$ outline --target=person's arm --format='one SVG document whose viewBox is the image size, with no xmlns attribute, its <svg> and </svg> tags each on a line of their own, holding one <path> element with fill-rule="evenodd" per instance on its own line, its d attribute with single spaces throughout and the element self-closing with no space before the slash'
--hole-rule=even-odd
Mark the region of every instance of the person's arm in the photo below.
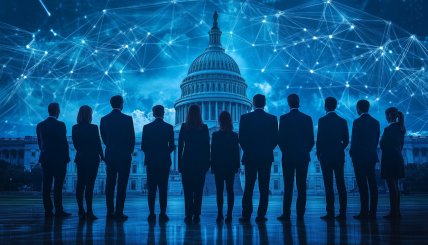
<svg viewBox="0 0 428 245">
<path fill-rule="evenodd" d="M 384 130 L 382 137 L 380 141 L 380 147 L 382 151 L 388 148 L 391 148 L 389 147 L 390 145 L 391 140 L 392 142 L 392 137 L 389 132 L 388 128 L 387 126 Z"/>
<path fill-rule="evenodd" d="M 311 126 L 307 128 L 309 133 L 307 135 L 308 138 L 307 139 L 308 144 L 309 148 L 308 151 L 310 152 L 314 146 L 315 142 L 314 137 L 314 131 L 313 122 L 311 117 L 309 117 L 310 121 L 309 125 Z"/>
<path fill-rule="evenodd" d="M 342 138 L 343 149 L 347 149 L 346 148 L 349 144 L 349 132 L 348 125 L 346 120 L 344 120 L 345 126 Z"/>
<path fill-rule="evenodd" d="M 74 147 L 76 151 L 79 151 L 80 147 L 78 140 L 75 133 L 75 128 L 73 125 L 72 130 L 72 140 Z"/>
<path fill-rule="evenodd" d="M 143 128 L 142 132 L 141 149 L 145 154 L 148 149 L 149 147 L 148 138 L 148 132 L 146 130 L 146 125 L 144 125 Z"/>
<path fill-rule="evenodd" d="M 216 173 L 217 169 L 217 166 L 218 160 L 217 160 L 219 152 L 218 151 L 217 135 L 218 134 L 212 134 L 211 149 L 211 171 L 212 173 Z"/>
<path fill-rule="evenodd" d="M 278 144 L 278 121 L 276 116 L 274 116 L 274 120 L 273 120 L 271 129 L 272 139 L 272 150 L 274 150 Z"/>
<path fill-rule="evenodd" d="M 98 126 L 96 124 L 95 127 L 96 131 L 94 131 L 94 138 L 98 149 L 98 153 L 101 159 L 101 161 L 104 161 L 105 157 L 104 158 L 103 150 L 100 138 Z"/>
<path fill-rule="evenodd" d="M 355 157 L 354 156 L 354 153 L 357 146 L 355 145 L 358 143 L 359 129 L 358 125 L 357 124 L 357 120 L 354 120 L 352 128 L 351 144 L 349 153 L 351 158 Z"/>
<path fill-rule="evenodd" d="M 377 122 L 377 131 L 375 143 L 374 148 L 377 155 L 377 148 L 379 144 L 380 134 L 380 125 L 378 121 Z"/>
<path fill-rule="evenodd" d="M 287 135 L 286 134 L 285 119 L 284 117 L 280 117 L 279 127 L 278 136 L 278 145 L 281 151 L 284 152 L 285 150 L 285 140 Z"/>
<path fill-rule="evenodd" d="M 169 144 L 168 142 L 169 148 L 169 153 L 172 154 L 170 153 L 174 152 L 175 148 L 174 135 L 174 131 L 172 126 L 168 136 L 169 140 L 168 138 Z"/>
<path fill-rule="evenodd" d="M 316 144 L 316 154 L 319 161 L 319 158 L 323 148 L 323 132 L 321 121 L 319 118 L 318 123 L 317 137 Z"/>
<path fill-rule="evenodd" d="M 105 126 L 105 123 L 103 123 L 103 118 L 101 118 L 100 123 L 100 130 L 101 138 L 103 142 L 106 146 L 108 145 L 107 138 L 107 134 Z"/>
<path fill-rule="evenodd" d="M 131 155 L 134 151 L 135 143 L 135 133 L 133 121 L 132 117 L 130 117 L 130 121 L 129 130 L 128 135 L 129 133 L 129 142 L 130 146 L 129 151 L 130 149 Z"/>
<path fill-rule="evenodd" d="M 206 171 L 208 171 L 210 167 L 210 140 L 209 131 L 207 125 L 204 125 L 205 137 L 204 135 L 205 148 L 204 146 L 205 153 L 206 158 L 207 156 L 206 163 Z"/>
<path fill-rule="evenodd" d="M 70 160 L 69 153 L 69 145 L 67 140 L 66 131 L 66 127 L 65 123 L 61 122 L 59 135 L 61 144 L 62 144 L 62 149 L 65 156 L 66 154 L 67 164 Z"/>
<path fill-rule="evenodd" d="M 239 171 L 240 165 L 241 160 L 240 157 L 239 142 L 238 135 L 236 135 L 235 144 L 235 151 L 234 149 L 236 156 L 235 154 L 236 160 L 235 158 L 236 170 L 236 174 Z"/>
<path fill-rule="evenodd" d="M 39 123 L 36 128 L 36 133 L 38 142 L 39 150 L 41 150 L 41 141 Z"/>
<path fill-rule="evenodd" d="M 178 143 L 178 169 L 181 174 L 182 160 L 182 159 L 184 144 L 184 133 L 185 135 L 184 129 L 185 131 L 184 126 L 185 128 L 184 124 L 182 124 L 180 129 Z"/>
<path fill-rule="evenodd" d="M 246 151 L 247 142 L 248 134 L 246 132 L 246 124 L 244 119 L 247 118 L 244 116 L 243 118 L 241 115 L 241 120 L 239 122 L 239 143 L 244 152 Z"/>
</svg>

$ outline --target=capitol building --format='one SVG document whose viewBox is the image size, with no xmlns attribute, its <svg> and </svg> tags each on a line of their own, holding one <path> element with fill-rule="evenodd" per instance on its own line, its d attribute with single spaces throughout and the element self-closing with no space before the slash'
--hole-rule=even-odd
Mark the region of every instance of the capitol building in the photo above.
<svg viewBox="0 0 428 245">
<path fill-rule="evenodd" d="M 176 150 L 171 154 L 172 162 L 169 185 L 169 194 L 174 195 L 182 194 L 181 176 L 178 172 L 178 136 L 181 125 L 185 121 L 188 107 L 192 105 L 200 105 L 203 119 L 212 133 L 218 129 L 217 118 L 221 111 L 228 111 L 232 116 L 235 131 L 238 131 L 240 116 L 252 110 L 252 104 L 246 93 L 248 86 L 245 80 L 242 76 L 238 65 L 233 58 L 228 55 L 222 47 L 221 40 L 222 33 L 217 24 L 218 14 L 214 13 L 214 25 L 209 32 L 209 42 L 205 51 L 195 59 L 189 68 L 188 73 L 180 85 L 181 95 L 174 105 L 176 115 L 174 128 L 175 132 Z M 39 152 L 36 136 L 27 136 L 23 138 L 0 138 L 0 158 L 10 163 L 23 165 L 30 171 L 38 162 Z M 147 180 L 146 169 L 144 165 L 144 154 L 141 150 L 141 137 L 136 137 L 136 143 L 133 156 L 128 186 L 128 193 L 141 194 L 147 193 Z M 403 152 L 405 163 L 422 163 L 427 162 L 427 154 L 428 142 L 425 136 L 412 137 L 406 136 Z M 309 195 L 319 193 L 324 195 L 324 187 L 320 164 L 317 160 L 314 147 L 310 154 L 311 158 L 306 185 Z M 281 158 L 281 152 L 278 146 L 274 152 L 275 160 L 272 165 L 270 187 L 271 194 L 276 195 L 283 193 L 283 180 Z M 74 161 L 76 152 L 70 136 L 68 138 L 71 162 L 68 164 L 66 177 L 64 183 L 64 192 L 69 193 L 75 193 L 77 180 L 77 170 Z M 348 145 L 346 151 L 345 174 L 345 183 L 348 191 L 358 188 L 357 187 Z M 102 161 L 99 168 L 94 190 L 94 194 L 99 195 L 104 194 L 106 177 L 105 165 Z M 241 196 L 245 181 L 245 169 L 243 165 L 235 180 L 235 193 Z M 214 176 L 208 171 L 206 181 L 206 188 L 210 195 L 215 195 Z M 378 149 L 378 156 L 382 155 L 380 149 Z M 254 193 L 258 193 L 257 183 Z M 379 162 L 376 168 L 380 167 Z"/>
</svg>

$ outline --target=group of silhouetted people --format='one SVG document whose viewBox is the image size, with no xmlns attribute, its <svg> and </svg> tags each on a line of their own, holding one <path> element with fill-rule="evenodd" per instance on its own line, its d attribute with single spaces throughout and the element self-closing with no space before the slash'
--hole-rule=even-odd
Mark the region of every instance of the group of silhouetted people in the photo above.
<svg viewBox="0 0 428 245">
<path fill-rule="evenodd" d="M 303 219 L 306 205 L 306 183 L 310 154 L 315 144 L 313 122 L 310 116 L 299 111 L 300 100 L 297 94 L 290 94 L 287 99 L 290 111 L 280 117 L 279 128 L 277 117 L 264 111 L 266 100 L 264 95 L 258 94 L 253 97 L 254 111 L 240 116 L 239 133 L 235 133 L 230 113 L 224 110 L 218 115 L 219 130 L 213 133 L 211 144 L 209 129 L 203 122 L 199 105 L 191 105 L 188 110 L 186 120 L 181 126 L 178 142 L 178 169 L 181 174 L 185 205 L 185 222 L 200 222 L 201 210 L 206 173 L 210 168 L 214 175 L 217 192 L 218 221 L 223 221 L 223 190 L 226 185 L 227 197 L 227 207 L 226 222 L 231 222 L 234 203 L 234 179 L 240 168 L 240 161 L 245 167 L 245 186 L 242 201 L 242 216 L 238 221 L 249 222 L 253 211 L 253 190 L 257 179 L 260 193 L 256 222 L 265 222 L 268 205 L 270 177 L 275 148 L 278 144 L 282 154 L 284 187 L 283 213 L 277 220 L 290 220 L 294 181 L 298 192 L 296 206 L 297 220 Z M 78 216 L 83 219 L 97 219 L 92 210 L 92 194 L 100 161 L 105 161 L 107 170 L 106 191 L 107 219 L 128 219 L 127 215 L 123 214 L 127 186 L 135 144 L 135 135 L 132 117 L 122 113 L 124 99 L 118 95 L 112 97 L 110 101 L 113 111 L 101 118 L 100 129 L 92 123 L 92 109 L 85 105 L 78 110 L 77 123 L 72 129 L 72 138 L 76 153 L 77 179 L 76 196 L 79 209 Z M 349 134 L 347 121 L 336 114 L 337 100 L 331 96 L 325 99 L 326 115 L 318 120 L 316 154 L 321 166 L 326 196 L 326 214 L 322 219 L 346 219 L 347 195 L 344 178 L 345 149 L 349 143 Z M 49 117 L 37 125 L 37 137 L 41 152 L 39 160 L 43 169 L 43 200 L 46 217 L 71 215 L 62 209 L 62 189 L 67 164 L 70 160 L 65 124 L 57 120 L 61 110 L 56 102 L 48 106 Z M 378 196 L 374 165 L 379 161 L 377 151 L 380 135 L 380 123 L 369 114 L 370 103 L 366 100 L 360 100 L 355 107 L 359 116 L 353 123 L 350 152 L 360 193 L 361 211 L 355 219 L 376 219 Z M 172 152 L 175 148 L 173 126 L 164 121 L 164 106 L 156 105 L 152 109 L 155 120 L 143 127 L 141 150 L 145 153 L 144 164 L 147 168 L 149 221 L 156 221 L 155 206 L 156 193 L 159 189 L 160 221 L 167 221 L 167 194 Z M 398 179 L 404 178 L 404 161 L 401 153 L 406 131 L 403 112 L 392 106 L 384 112 L 389 125 L 385 129 L 379 144 L 382 151 L 381 168 L 381 177 L 386 180 L 389 189 L 391 211 L 384 218 L 392 219 L 401 217 Z M 336 182 L 340 205 L 339 216 L 334 214 L 334 178 Z M 50 193 L 54 177 L 54 204 L 56 211 L 54 215 Z M 117 183 L 116 209 L 114 203 L 114 194 Z M 105 154 L 102 148 L 99 132 L 105 147 Z M 83 200 L 84 191 L 87 210 L 84 209 Z M 244 152 L 241 160 L 239 146 Z"/>
</svg>

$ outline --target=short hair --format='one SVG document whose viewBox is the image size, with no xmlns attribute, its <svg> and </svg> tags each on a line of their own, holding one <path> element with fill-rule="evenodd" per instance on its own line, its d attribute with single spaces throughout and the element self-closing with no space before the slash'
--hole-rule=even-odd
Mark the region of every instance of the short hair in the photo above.
<svg viewBox="0 0 428 245">
<path fill-rule="evenodd" d="M 258 108 L 263 108 L 266 104 L 266 99 L 264 95 L 260 94 L 256 94 L 253 98 L 253 102 L 255 107 Z"/>
<path fill-rule="evenodd" d="M 369 111 L 370 105 L 369 101 L 365 100 L 359 100 L 357 103 L 357 107 L 359 108 L 361 112 L 366 113 Z"/>
<path fill-rule="evenodd" d="M 330 111 L 332 111 L 336 109 L 337 105 L 337 100 L 335 98 L 331 97 L 327 97 L 325 100 L 325 107 Z"/>
<path fill-rule="evenodd" d="M 287 101 L 290 107 L 293 108 L 299 108 L 300 106 L 300 99 L 298 95 L 296 94 L 291 94 L 287 97 Z"/>
<path fill-rule="evenodd" d="M 218 121 L 220 126 L 220 130 L 226 132 L 232 132 L 234 128 L 233 125 L 231 116 L 229 112 L 227 111 L 222 111 L 219 115 Z"/>
<path fill-rule="evenodd" d="M 119 108 L 122 103 L 123 105 L 123 97 L 119 95 L 116 95 L 112 97 L 111 96 L 110 103 L 113 109 L 114 108 Z"/>
<path fill-rule="evenodd" d="M 164 106 L 160 105 L 156 105 L 152 107 L 153 116 L 156 117 L 158 117 L 164 115 Z"/>
<path fill-rule="evenodd" d="M 86 122 L 91 123 L 92 121 L 92 108 L 87 105 L 84 105 L 80 107 L 77 117 L 77 123 Z"/>
<path fill-rule="evenodd" d="M 59 104 L 55 102 L 51 103 L 48 106 L 48 112 L 49 114 L 53 114 L 58 113 L 56 112 L 60 110 Z"/>
</svg>

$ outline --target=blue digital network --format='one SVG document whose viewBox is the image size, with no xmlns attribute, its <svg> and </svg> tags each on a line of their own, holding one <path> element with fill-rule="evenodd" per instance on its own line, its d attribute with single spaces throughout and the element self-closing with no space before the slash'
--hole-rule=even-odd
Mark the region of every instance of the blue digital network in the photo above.
<svg viewBox="0 0 428 245">
<path fill-rule="evenodd" d="M 247 92 L 249 99 L 256 93 L 267 94 L 267 111 L 278 116 L 288 111 L 286 97 L 291 93 L 297 93 L 302 99 L 302 111 L 314 117 L 315 124 L 318 118 L 324 115 L 323 100 L 330 95 L 338 99 L 338 113 L 350 122 L 357 117 L 354 104 L 360 99 L 368 99 L 372 105 L 370 113 L 383 123 L 385 108 L 396 106 L 405 113 L 407 126 L 411 135 L 428 135 L 427 44 L 393 23 L 330 0 L 317 0 L 288 10 L 277 10 L 253 1 L 182 1 L 174 0 L 113 8 L 86 15 L 58 29 L 44 28 L 51 31 L 39 31 L 34 34 L 0 21 L 0 137 L 21 137 L 35 134 L 35 125 L 47 116 L 47 105 L 55 101 L 61 104 L 60 120 L 65 121 L 68 127 L 75 123 L 78 108 L 86 103 L 94 109 L 94 123 L 99 123 L 99 119 L 110 111 L 109 98 L 120 93 L 125 99 L 125 113 L 133 115 L 137 132 L 152 118 L 150 108 L 155 104 L 164 104 L 167 108 L 166 120 L 174 124 L 173 102 L 180 97 L 180 82 L 186 77 L 190 62 L 203 52 L 207 44 L 214 11 L 219 13 L 218 24 L 223 33 L 221 42 L 226 52 L 238 63 L 243 77 L 249 85 Z"/>
</svg>

